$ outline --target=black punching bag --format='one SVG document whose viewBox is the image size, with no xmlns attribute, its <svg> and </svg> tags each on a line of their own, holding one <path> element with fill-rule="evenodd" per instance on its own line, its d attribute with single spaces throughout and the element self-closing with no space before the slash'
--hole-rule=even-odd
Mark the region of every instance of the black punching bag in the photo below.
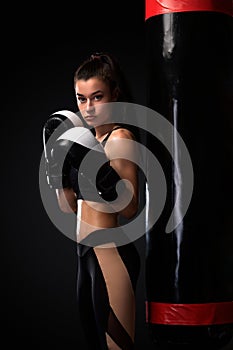
<svg viewBox="0 0 233 350">
<path fill-rule="evenodd" d="M 174 163 L 175 154 L 168 153 L 158 141 L 148 135 L 148 147 L 158 159 L 164 171 L 167 185 L 167 197 L 162 213 L 159 218 L 146 234 L 146 314 L 148 330 L 156 349 L 196 349 L 199 345 L 206 349 L 219 349 L 229 344 L 233 335 L 233 68 L 233 33 L 232 0 L 227 0 L 146 0 L 145 14 L 147 75 L 147 107 L 157 112 L 169 121 L 176 129 L 187 147 L 193 167 L 193 188 L 190 204 L 180 224 L 169 233 L 166 232 L 166 226 L 174 205 L 182 206 L 182 196 L 177 195 L 183 191 L 182 172 L 177 182 L 178 171 Z M 157 198 L 150 198 L 149 188 L 149 206 L 153 206 L 153 202 Z M 176 135 L 174 131 L 172 143 L 176 146 Z"/>
</svg>

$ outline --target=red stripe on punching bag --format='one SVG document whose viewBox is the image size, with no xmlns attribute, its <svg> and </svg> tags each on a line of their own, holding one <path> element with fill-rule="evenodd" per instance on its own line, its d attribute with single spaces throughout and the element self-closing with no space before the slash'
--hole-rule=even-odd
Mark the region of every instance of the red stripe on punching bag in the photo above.
<svg viewBox="0 0 233 350">
<path fill-rule="evenodd" d="M 176 304 L 166 303 L 150 302 L 146 302 L 146 321 L 153 324 L 180 325 L 194 325 L 192 326 L 211 325 L 224 324 L 233 323 L 233 302 L 202 303 L 196 304 Z"/>
<path fill-rule="evenodd" d="M 186 0 L 176 1 L 178 0 L 146 0 L 145 5 L 145 20 L 151 17 L 156 15 L 169 13 L 174 12 L 197 11 L 210 11 L 219 12 L 227 14 L 231 16 L 233 15 L 233 4 L 232 0 Z"/>
</svg>

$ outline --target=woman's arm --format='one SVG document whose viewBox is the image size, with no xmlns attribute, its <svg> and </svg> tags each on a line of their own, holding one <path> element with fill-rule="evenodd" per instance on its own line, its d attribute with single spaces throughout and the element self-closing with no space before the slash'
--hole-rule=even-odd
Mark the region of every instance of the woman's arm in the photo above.
<svg viewBox="0 0 233 350">
<path fill-rule="evenodd" d="M 77 198 L 75 193 L 72 188 L 64 188 L 62 189 L 56 189 L 56 194 L 59 206 L 62 211 L 66 213 L 76 213 L 77 211 Z"/>
<path fill-rule="evenodd" d="M 128 191 L 127 196 L 132 196 L 132 198 L 127 206 L 118 212 L 127 219 L 131 219 L 137 212 L 138 208 L 138 189 L 137 166 L 132 162 L 128 160 L 121 159 L 117 159 L 110 162 L 111 166 L 115 169 L 121 178 L 122 179 L 128 180 L 131 185 L 129 188 L 127 182 L 126 185 Z"/>
<path fill-rule="evenodd" d="M 130 183 L 130 187 L 126 184 L 128 191 L 128 196 L 131 195 L 132 197 L 128 205 L 118 212 L 127 219 L 131 219 L 137 212 L 138 208 L 138 167 L 137 163 L 139 155 L 137 142 L 135 140 L 132 134 L 129 130 L 125 129 L 118 129 L 112 133 L 105 147 L 105 151 L 107 156 L 110 160 L 110 164 L 118 174 L 120 178 L 126 180 Z"/>
</svg>

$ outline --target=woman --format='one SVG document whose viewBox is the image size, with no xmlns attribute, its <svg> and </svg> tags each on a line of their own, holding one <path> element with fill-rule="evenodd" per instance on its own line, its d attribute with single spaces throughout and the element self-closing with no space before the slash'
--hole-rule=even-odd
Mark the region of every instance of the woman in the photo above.
<svg viewBox="0 0 233 350">
<path fill-rule="evenodd" d="M 113 171 L 117 173 L 121 179 L 127 179 L 131 185 L 127 190 L 131 196 L 126 206 L 117 210 L 108 210 L 109 203 L 99 203 L 82 197 L 77 179 L 78 179 L 77 169 L 72 169 L 70 176 L 72 187 L 58 190 L 57 195 L 60 208 L 67 213 L 71 210 L 77 213 L 78 265 L 77 284 L 78 302 L 81 321 L 90 350 L 117 350 L 121 349 L 130 350 L 134 349 L 135 325 L 135 289 L 139 272 L 140 260 L 138 252 L 132 242 L 118 246 L 111 237 L 107 243 L 98 244 L 94 246 L 85 244 L 87 238 L 95 237 L 104 232 L 106 237 L 112 228 L 120 227 L 120 218 L 131 219 L 135 216 L 138 210 L 138 169 L 136 163 L 126 158 L 114 159 L 112 143 L 119 144 L 126 140 L 134 141 L 135 137 L 131 130 L 122 124 L 114 122 L 109 113 L 104 113 L 103 104 L 118 102 L 130 102 L 127 86 L 122 72 L 117 61 L 112 55 L 105 53 L 93 55 L 80 65 L 74 76 L 74 85 L 78 108 L 83 118 L 93 133 L 97 141 L 103 145 L 106 156 Z M 134 142 L 131 150 L 126 151 L 135 153 Z"/>
</svg>

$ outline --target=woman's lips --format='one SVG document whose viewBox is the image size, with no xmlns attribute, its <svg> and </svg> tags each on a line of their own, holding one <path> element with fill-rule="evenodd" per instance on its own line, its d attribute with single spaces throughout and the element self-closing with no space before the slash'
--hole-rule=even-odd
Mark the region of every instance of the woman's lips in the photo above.
<svg viewBox="0 0 233 350">
<path fill-rule="evenodd" d="M 90 121 L 95 119 L 95 116 L 85 116 L 85 120 L 89 121 L 88 120 Z"/>
</svg>

